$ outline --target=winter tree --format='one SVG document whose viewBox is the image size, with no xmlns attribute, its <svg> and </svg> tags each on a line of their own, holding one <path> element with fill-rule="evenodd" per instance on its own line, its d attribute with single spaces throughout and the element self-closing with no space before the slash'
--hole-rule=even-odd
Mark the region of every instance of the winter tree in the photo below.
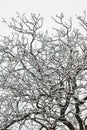
<svg viewBox="0 0 87 130">
<path fill-rule="evenodd" d="M 12 33 L 8 36 L 1 36 L 0 39 L 0 130 L 87 130 L 87 23 L 86 14 L 85 11 L 83 16 L 77 16 L 77 20 L 80 26 L 79 25 L 76 29 L 71 18 L 66 22 L 65 16 L 62 13 L 52 18 L 55 24 L 52 35 L 49 35 L 49 32 L 47 30 L 44 34 L 41 29 L 43 24 L 43 18 L 39 15 L 31 14 L 30 19 L 28 19 L 25 15 L 21 15 L 17 13 L 17 17 L 13 18 L 8 23 L 4 18 L 3 21 L 11 30 L 12 28 Z"/>
</svg>

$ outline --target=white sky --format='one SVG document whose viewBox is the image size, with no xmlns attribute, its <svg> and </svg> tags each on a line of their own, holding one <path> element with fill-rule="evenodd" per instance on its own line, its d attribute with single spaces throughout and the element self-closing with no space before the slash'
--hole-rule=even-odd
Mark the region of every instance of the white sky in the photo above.
<svg viewBox="0 0 87 130">
<path fill-rule="evenodd" d="M 87 0 L 0 0 L 0 21 L 2 17 L 8 20 L 12 17 L 14 16 L 15 18 L 16 14 L 16 11 L 22 14 L 25 13 L 28 15 L 30 15 L 30 13 L 34 13 L 38 14 L 39 13 L 45 18 L 46 22 L 47 25 L 49 26 L 51 18 L 49 17 L 54 16 L 56 15 L 54 14 L 60 14 L 62 11 L 66 16 L 70 16 L 73 17 L 77 14 L 82 14 L 82 13 L 85 9 L 87 12 Z M 0 22 L 0 32 L 2 32 L 6 31 L 6 28 L 4 28 L 4 24 L 3 24 Z"/>
</svg>

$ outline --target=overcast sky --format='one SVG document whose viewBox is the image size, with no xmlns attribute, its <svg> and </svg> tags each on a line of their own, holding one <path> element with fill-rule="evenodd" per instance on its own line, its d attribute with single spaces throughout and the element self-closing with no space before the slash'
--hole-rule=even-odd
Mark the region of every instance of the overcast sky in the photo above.
<svg viewBox="0 0 87 130">
<path fill-rule="evenodd" d="M 39 13 L 46 19 L 48 26 L 50 22 L 50 17 L 56 15 L 54 14 L 58 14 L 62 12 L 67 16 L 71 16 L 73 17 L 77 14 L 82 14 L 82 13 L 85 9 L 87 12 L 87 0 L 0 0 L 0 21 L 2 17 L 9 20 L 11 17 L 16 16 L 16 11 L 22 14 L 25 13 L 28 15 L 30 15 L 30 13 L 35 13 L 37 14 Z M 6 29 L 4 28 L 2 23 L 0 22 L 0 32 L 6 31 Z"/>
</svg>

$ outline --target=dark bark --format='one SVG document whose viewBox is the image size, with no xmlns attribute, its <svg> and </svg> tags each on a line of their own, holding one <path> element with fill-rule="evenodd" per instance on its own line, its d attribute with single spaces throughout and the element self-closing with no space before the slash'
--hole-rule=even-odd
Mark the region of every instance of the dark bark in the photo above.
<svg viewBox="0 0 87 130">
<path fill-rule="evenodd" d="M 72 123 L 65 118 L 65 113 L 68 107 L 70 102 L 71 94 L 69 94 L 71 93 L 67 94 L 66 101 L 64 106 L 62 106 L 60 114 L 61 116 L 60 121 L 70 129 L 68 130 L 75 130 L 75 129 Z"/>
<path fill-rule="evenodd" d="M 76 115 L 75 116 L 79 124 L 79 130 L 83 130 L 83 122 L 79 115 L 80 109 L 79 108 L 79 104 L 77 102 L 75 105 L 76 111 Z"/>
<path fill-rule="evenodd" d="M 70 130 L 75 130 L 75 129 L 72 123 L 67 120 L 66 118 L 63 118 L 59 120 L 63 122 L 62 123 L 68 127 L 69 129 Z"/>
<path fill-rule="evenodd" d="M 78 122 L 79 126 L 79 130 L 83 130 L 84 129 L 83 126 L 83 122 L 79 114 L 80 114 L 80 110 L 79 106 L 83 104 L 83 102 L 78 100 L 75 96 L 74 100 L 75 98 L 75 106 L 76 112 L 75 116 Z"/>
</svg>

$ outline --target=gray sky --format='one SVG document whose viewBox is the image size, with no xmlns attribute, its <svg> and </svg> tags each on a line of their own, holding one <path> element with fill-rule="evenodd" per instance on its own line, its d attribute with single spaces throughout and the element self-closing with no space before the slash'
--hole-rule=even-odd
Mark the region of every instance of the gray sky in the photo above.
<svg viewBox="0 0 87 130">
<path fill-rule="evenodd" d="M 50 18 L 51 16 L 55 16 L 55 14 L 60 14 L 62 11 L 66 16 L 70 16 L 74 17 L 77 14 L 82 14 L 85 9 L 87 12 L 87 0 L 0 0 L 0 22 L 2 17 L 8 20 L 12 17 L 15 16 L 16 16 L 16 11 L 22 14 L 25 13 L 28 15 L 30 15 L 30 13 L 34 13 L 38 14 L 39 13 L 45 18 L 48 25 L 50 24 Z M 0 28 L 1 28 L 0 32 L 2 32 L 6 31 L 6 30 L 1 22 L 0 23 Z"/>
</svg>

